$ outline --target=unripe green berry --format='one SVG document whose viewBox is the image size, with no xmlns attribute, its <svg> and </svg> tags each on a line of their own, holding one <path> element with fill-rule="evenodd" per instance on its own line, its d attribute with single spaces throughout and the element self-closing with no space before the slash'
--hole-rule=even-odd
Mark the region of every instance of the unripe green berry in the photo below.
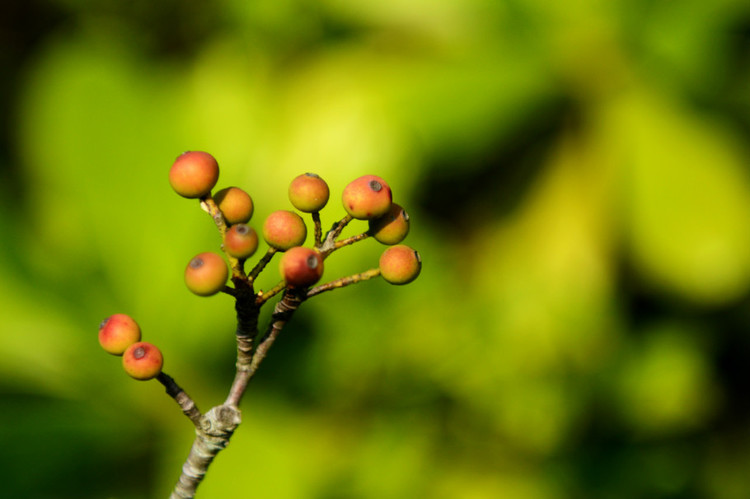
<svg viewBox="0 0 750 499">
<path fill-rule="evenodd" d="M 195 294 L 201 296 L 211 296 L 221 291 L 224 287 L 228 278 L 228 268 L 223 258 L 216 253 L 208 252 L 204 252 L 191 259 L 185 270 L 185 283 L 189 290 Z"/>
<path fill-rule="evenodd" d="M 387 183 L 381 178 L 373 175 L 366 175 L 356 179 L 347 185 L 344 190 L 342 196 L 343 205 L 348 214 L 356 219 L 367 220 L 377 218 L 386 214 L 391 205 L 392 199 L 392 195 L 391 190 Z"/>
<path fill-rule="evenodd" d="M 224 248 L 230 256 L 240 259 L 246 259 L 253 255 L 256 251 L 259 243 L 257 234 L 255 230 L 244 223 L 240 223 L 232 226 L 228 229 L 224 237 Z"/>
<path fill-rule="evenodd" d="M 421 270 L 421 258 L 418 252 L 411 248 L 405 245 L 395 245 L 386 249 L 381 256 L 379 262 L 379 266 L 382 276 L 387 282 L 397 285 L 402 285 L 412 282 L 419 274 Z"/>
<path fill-rule="evenodd" d="M 303 212 L 309 213 L 318 212 L 326 205 L 329 198 L 329 189 L 327 183 L 320 177 L 313 173 L 306 173 L 296 177 L 290 184 L 288 192 L 290 201 L 295 208 Z"/>
<path fill-rule="evenodd" d="M 139 325 L 130 316 L 123 314 L 115 314 L 101 321 L 99 328 L 98 336 L 99 342 L 102 348 L 109 353 L 115 355 L 122 355 L 127 348 L 141 339 L 141 331 Z"/>
<path fill-rule="evenodd" d="M 187 151 L 179 156 L 175 161 L 169 171 L 169 180 L 172 187 L 179 195 L 188 198 L 199 198 L 209 194 L 218 180 L 219 174 L 219 169 L 218 164 L 214 157 L 206 152 L 198 151 Z"/>
<path fill-rule="evenodd" d="M 161 351 L 153 344 L 146 342 L 139 342 L 131 345 L 126 349 L 123 355 L 123 368 L 128 375 L 137 380 L 149 380 L 159 375 L 163 366 L 163 357 Z"/>
<path fill-rule="evenodd" d="M 399 243 L 407 236 L 410 226 L 408 213 L 397 203 L 392 203 L 388 212 L 384 215 L 378 218 L 369 221 L 369 231 L 370 235 L 383 244 L 392 245 Z"/>
<path fill-rule="evenodd" d="M 215 193 L 214 200 L 229 225 L 248 222 L 251 218 L 254 210 L 253 202 L 249 194 L 243 190 L 237 187 L 228 187 Z"/>
<path fill-rule="evenodd" d="M 270 214 L 266 219 L 262 228 L 263 237 L 269 246 L 281 251 L 285 251 L 293 247 L 302 245 L 306 239 L 307 233 L 307 228 L 302 218 L 297 214 L 291 211 L 283 210 L 279 210 Z"/>
<path fill-rule="evenodd" d="M 282 256 L 279 263 L 280 272 L 288 287 L 307 287 L 312 285 L 320 279 L 323 273 L 324 268 L 322 255 L 314 249 L 299 246 L 288 249 Z"/>
</svg>

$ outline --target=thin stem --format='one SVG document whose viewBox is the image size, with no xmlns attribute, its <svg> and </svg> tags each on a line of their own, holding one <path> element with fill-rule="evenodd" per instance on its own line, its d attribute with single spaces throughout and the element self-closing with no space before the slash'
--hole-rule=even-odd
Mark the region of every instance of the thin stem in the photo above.
<svg viewBox="0 0 750 499">
<path fill-rule="evenodd" d="M 286 287 L 286 283 L 283 280 L 278 283 L 272 288 L 265 292 L 259 291 L 256 297 L 256 304 L 261 305 L 280 292 Z"/>
<path fill-rule="evenodd" d="M 333 225 L 332 229 L 328 232 L 325 239 L 320 246 L 319 251 L 325 256 L 329 253 L 334 250 L 336 240 L 348 223 L 352 221 L 353 217 L 348 214 L 340 220 L 340 221 Z"/>
<path fill-rule="evenodd" d="M 320 248 L 322 245 L 322 226 L 319 211 L 312 212 L 312 217 L 314 225 L 315 241 L 315 248 Z"/>
<path fill-rule="evenodd" d="M 260 273 L 270 261 L 275 253 L 279 250 L 270 246 L 266 253 L 250 272 L 248 275 L 248 280 L 251 284 L 255 280 Z"/>
<path fill-rule="evenodd" d="M 182 410 L 182 411 L 193 423 L 196 427 L 200 426 L 201 413 L 197 406 L 190 396 L 176 383 L 172 377 L 163 372 L 160 372 L 156 379 L 164 385 L 167 394 L 171 396 L 178 404 Z"/>
<path fill-rule="evenodd" d="M 371 236 L 370 235 L 369 231 L 368 231 L 342 240 L 336 241 L 333 248 L 327 253 L 329 254 L 332 252 L 345 246 L 347 246 L 363 240 Z"/>
<path fill-rule="evenodd" d="M 308 298 L 324 292 L 354 284 L 371 279 L 380 275 L 380 269 L 374 268 L 361 273 L 338 279 L 312 288 L 307 291 L 306 296 Z"/>
<path fill-rule="evenodd" d="M 269 327 L 253 352 L 249 364 L 243 365 L 242 369 L 238 368 L 229 396 L 226 401 L 225 405 L 237 408 L 250 380 L 254 375 L 279 333 L 306 297 L 300 293 L 287 289 L 282 298 L 275 306 Z"/>
</svg>

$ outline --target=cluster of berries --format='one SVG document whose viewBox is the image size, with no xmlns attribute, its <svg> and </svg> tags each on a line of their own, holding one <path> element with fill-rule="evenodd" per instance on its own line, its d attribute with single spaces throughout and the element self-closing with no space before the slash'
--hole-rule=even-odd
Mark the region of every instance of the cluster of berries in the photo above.
<svg viewBox="0 0 750 499">
<path fill-rule="evenodd" d="M 402 285 L 413 281 L 421 271 L 421 259 L 418 252 L 400 243 L 409 232 L 409 217 L 403 207 L 393 202 L 391 188 L 382 178 L 372 175 L 361 176 L 347 185 L 342 194 L 343 206 L 347 213 L 323 238 L 319 213 L 329 201 L 329 187 L 321 177 L 312 173 L 305 173 L 293 179 L 288 190 L 289 201 L 299 212 L 311 214 L 315 225 L 315 243 L 313 247 L 302 246 L 307 237 L 307 225 L 297 212 L 289 210 L 274 211 L 263 221 L 261 233 L 269 248 L 266 254 L 248 275 L 244 270 L 245 260 L 253 256 L 259 247 L 259 234 L 248 224 L 254 212 L 253 200 L 248 193 L 237 187 L 224 188 L 211 195 L 219 177 L 219 166 L 214 157 L 206 152 L 188 151 L 177 157 L 169 172 L 169 182 L 176 193 L 185 198 L 200 200 L 202 208 L 212 215 L 221 233 L 225 258 L 214 252 L 203 252 L 192 258 L 185 269 L 184 278 L 187 288 L 198 296 L 212 296 L 222 291 L 233 295 L 235 290 L 227 285 L 230 275 L 235 284 L 251 284 L 276 252 L 282 252 L 278 268 L 284 281 L 270 293 L 257 293 L 264 301 L 283 289 L 305 290 L 316 284 L 323 275 L 325 258 L 335 250 L 369 237 L 389 246 L 381 255 L 377 269 L 329 283 L 331 289 L 380 275 L 391 284 Z M 149 379 L 159 374 L 162 362 L 161 354 L 155 346 L 140 341 L 140 330 L 134 320 L 119 314 L 103 321 L 99 335 L 103 348 L 113 354 L 122 355 L 126 373 L 137 379 Z M 354 219 L 368 221 L 368 231 L 353 237 L 338 240 L 343 228 Z"/>
</svg>

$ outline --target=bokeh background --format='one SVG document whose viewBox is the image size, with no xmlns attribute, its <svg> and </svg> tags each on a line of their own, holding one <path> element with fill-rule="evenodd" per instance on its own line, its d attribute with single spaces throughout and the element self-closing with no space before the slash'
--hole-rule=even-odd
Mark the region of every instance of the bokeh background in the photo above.
<svg viewBox="0 0 750 499">
<path fill-rule="evenodd" d="M 273 348 L 243 401 L 244 423 L 213 465 L 197 496 L 290 499 L 433 498 L 437 499 L 694 498 L 745 499 L 750 496 L 750 293 L 750 4 L 746 1 L 546 0 L 277 0 L 197 2 L 159 1 L 11 0 L 0 5 L 0 463 L 4 498 L 166 498 L 192 441 L 191 425 L 157 382 L 133 382 L 96 343 L 99 320 L 115 312 L 130 313 L 165 354 L 165 369 L 206 409 L 223 401 L 234 370 L 233 304 L 228 296 L 193 297 L 181 283 L 185 263 L 197 252 L 219 249 L 216 231 L 197 203 L 178 198 L 167 184 L 167 168 L 184 149 L 206 150 L 218 157 L 222 170 L 219 187 L 237 185 L 249 191 L 256 202 L 255 227 L 273 210 L 290 208 L 285 189 L 294 175 L 313 170 L 329 182 L 333 195 L 322 215 L 326 226 L 344 214 L 338 194 L 351 179 L 370 172 L 386 178 L 413 221 L 408 243 L 423 254 L 423 274 L 412 285 L 396 288 L 378 280 L 319 296 L 305 304 Z M 374 267 L 383 248 L 370 239 L 328 259 L 326 280 Z M 279 278 L 273 264 L 260 281 L 267 288 Z"/>
</svg>

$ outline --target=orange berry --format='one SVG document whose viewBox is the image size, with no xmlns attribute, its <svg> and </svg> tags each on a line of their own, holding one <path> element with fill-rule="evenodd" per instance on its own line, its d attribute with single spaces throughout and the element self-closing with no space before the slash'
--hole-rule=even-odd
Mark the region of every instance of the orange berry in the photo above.
<svg viewBox="0 0 750 499">
<path fill-rule="evenodd" d="M 255 230 L 244 223 L 233 225 L 229 228 L 224 237 L 224 248 L 229 255 L 239 259 L 245 259 L 250 257 L 256 252 L 258 245 L 258 236 Z"/>
<path fill-rule="evenodd" d="M 387 282 L 397 285 L 402 285 L 412 282 L 419 274 L 421 270 L 421 258 L 418 252 L 411 248 L 405 245 L 395 245 L 386 249 L 381 256 L 379 262 L 379 266 L 382 276 Z"/>
<path fill-rule="evenodd" d="M 219 174 L 219 169 L 218 164 L 214 157 L 208 153 L 199 151 L 187 151 L 179 156 L 172 165 L 169 172 L 169 181 L 173 189 L 180 195 L 187 198 L 199 198 L 209 194 L 218 180 Z"/>
<path fill-rule="evenodd" d="M 405 210 L 398 204 L 392 203 L 387 213 L 380 217 L 369 221 L 369 233 L 378 241 L 387 245 L 393 245 L 399 243 L 407 236 L 410 226 L 409 217 Z"/>
<path fill-rule="evenodd" d="M 381 178 L 373 175 L 366 175 L 356 179 L 347 185 L 344 190 L 342 195 L 342 199 L 345 210 L 354 218 L 358 219 L 367 220 L 379 217 L 385 215 L 390 207 L 392 200 L 392 195 L 391 190 L 387 183 Z"/>
<path fill-rule="evenodd" d="M 262 229 L 264 239 L 269 245 L 281 251 L 285 251 L 293 247 L 302 245 L 306 239 L 307 233 L 307 228 L 302 218 L 295 212 L 284 210 L 279 210 L 270 214 L 264 222 Z"/>
<path fill-rule="evenodd" d="M 307 213 L 318 212 L 326 205 L 329 198 L 329 189 L 327 183 L 315 173 L 306 173 L 296 177 L 290 184 L 288 192 L 289 199 L 294 207 L 299 210 Z"/>
<path fill-rule="evenodd" d="M 199 296 L 211 296 L 221 291 L 224 287 L 228 278 L 228 270 L 227 265 L 222 257 L 215 253 L 209 252 L 204 252 L 191 259 L 185 270 L 185 283 L 189 290 Z"/>
<path fill-rule="evenodd" d="M 288 287 L 308 287 L 315 283 L 321 278 L 324 268 L 322 255 L 316 250 L 309 248 L 297 246 L 289 249 L 282 256 L 279 263 L 280 272 Z"/>
<path fill-rule="evenodd" d="M 246 223 L 251 219 L 254 209 L 253 201 L 248 193 L 237 187 L 228 187 L 215 193 L 214 199 L 228 224 Z"/>
<path fill-rule="evenodd" d="M 138 342 L 141 338 L 141 331 L 139 325 L 130 316 L 123 314 L 115 314 L 101 321 L 99 328 L 98 336 L 99 342 L 103 349 L 109 353 L 115 355 L 122 355 L 125 350 L 132 344 Z"/>
<path fill-rule="evenodd" d="M 131 345 L 126 349 L 123 355 L 123 367 L 128 375 L 137 380 L 146 380 L 154 378 L 161 372 L 163 365 L 163 357 L 161 351 L 153 344 L 146 342 L 139 342 Z"/>
</svg>

